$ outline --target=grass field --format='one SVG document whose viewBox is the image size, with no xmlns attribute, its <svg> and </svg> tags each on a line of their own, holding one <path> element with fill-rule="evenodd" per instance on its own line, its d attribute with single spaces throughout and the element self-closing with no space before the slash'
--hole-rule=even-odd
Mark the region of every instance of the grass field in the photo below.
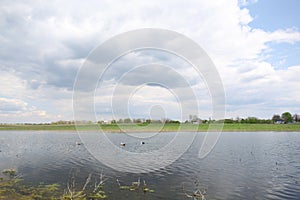
<svg viewBox="0 0 300 200">
<path fill-rule="evenodd" d="M 116 124 L 99 125 L 91 124 L 80 125 L 76 127 L 75 125 L 40 125 L 39 124 L 33 125 L 19 125 L 13 124 L 9 125 L 7 124 L 5 125 L 0 125 L 0 131 L 3 130 L 37 130 L 41 131 L 45 130 L 54 131 L 74 131 L 78 130 L 87 131 L 100 130 L 100 128 L 105 132 L 154 132 L 159 131 L 163 132 L 186 131 L 198 131 L 203 132 L 208 130 L 209 124 L 193 125 L 195 124 L 166 124 L 163 126 L 160 124 L 138 125 L 132 124 L 122 124 L 119 126 Z M 242 131 L 240 132 L 247 131 L 251 132 L 254 131 L 300 131 L 300 124 L 224 124 L 223 132 Z"/>
</svg>

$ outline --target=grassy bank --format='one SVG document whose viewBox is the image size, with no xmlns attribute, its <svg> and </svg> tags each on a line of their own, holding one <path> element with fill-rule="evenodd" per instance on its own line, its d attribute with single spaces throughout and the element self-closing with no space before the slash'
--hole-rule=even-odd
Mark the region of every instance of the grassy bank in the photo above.
<svg viewBox="0 0 300 200">
<path fill-rule="evenodd" d="M 131 132 L 153 132 L 160 131 L 164 132 L 181 131 L 198 131 L 203 132 L 208 130 L 209 124 L 193 125 L 195 124 L 166 124 L 163 126 L 160 124 L 138 125 L 130 124 L 123 124 L 119 126 L 117 124 L 113 124 L 99 125 L 89 124 L 77 126 L 73 125 L 43 125 L 45 124 L 39 125 L 40 124 L 32 125 L 17 125 L 15 124 L 9 125 L 0 125 L 0 130 L 17 130 L 21 131 L 32 130 L 37 130 L 41 131 L 45 130 L 50 131 L 76 131 L 76 128 L 80 129 L 78 130 L 89 131 L 97 130 L 101 129 L 106 132 L 122 132 L 126 131 Z M 286 131 L 300 131 L 300 124 L 224 124 L 223 132 L 240 131 Z"/>
</svg>

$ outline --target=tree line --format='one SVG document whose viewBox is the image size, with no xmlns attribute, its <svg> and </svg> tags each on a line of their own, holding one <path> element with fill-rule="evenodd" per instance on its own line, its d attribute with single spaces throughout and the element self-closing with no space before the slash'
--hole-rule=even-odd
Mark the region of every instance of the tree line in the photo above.
<svg viewBox="0 0 300 200">
<path fill-rule="evenodd" d="M 280 115 L 281 114 L 275 114 L 269 119 L 261 119 L 256 117 L 252 117 L 242 118 L 238 117 L 234 119 L 232 118 L 228 119 L 216 120 L 210 118 L 208 119 L 201 119 L 195 115 L 190 115 L 188 120 L 181 122 L 177 120 L 168 119 L 164 119 L 158 120 L 138 118 L 136 119 L 131 119 L 131 118 L 107 120 L 105 121 L 103 120 L 95 122 L 86 120 L 78 121 L 77 122 L 76 120 L 76 124 L 95 124 L 93 123 L 102 124 L 128 124 L 132 123 L 137 124 L 163 123 L 170 124 L 189 123 L 196 124 L 217 123 L 221 123 L 222 122 L 228 124 L 238 123 L 245 124 L 279 124 L 296 123 L 300 123 L 300 116 L 299 114 L 295 114 L 293 115 L 289 112 L 284 112 Z M 73 121 L 65 121 L 61 120 L 56 122 L 48 123 L 49 124 L 58 125 L 67 124 L 71 125 L 75 124 L 75 122 Z"/>
<path fill-rule="evenodd" d="M 299 114 L 295 114 L 293 115 L 289 112 L 285 112 L 280 115 L 281 114 L 274 114 L 271 119 L 260 119 L 256 117 L 239 118 L 233 119 L 226 119 L 225 118 L 224 123 L 240 123 L 257 124 L 273 124 L 271 123 L 278 124 L 282 124 L 295 123 L 300 122 L 300 116 Z"/>
</svg>

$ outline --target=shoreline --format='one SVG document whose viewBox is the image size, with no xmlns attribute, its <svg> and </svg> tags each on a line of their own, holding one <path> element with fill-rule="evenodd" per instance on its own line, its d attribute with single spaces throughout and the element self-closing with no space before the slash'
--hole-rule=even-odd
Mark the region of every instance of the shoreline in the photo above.
<svg viewBox="0 0 300 200">
<path fill-rule="evenodd" d="M 159 124 L 141 125 L 127 124 L 126 125 L 122 124 L 119 126 L 115 124 L 103 125 L 94 124 L 80 125 L 76 127 L 75 125 L 25 125 L 7 124 L 5 125 L 0 125 L 0 132 L 3 131 L 76 131 L 99 131 L 101 126 L 101 130 L 106 133 L 119 133 L 130 132 L 134 133 L 149 132 L 207 132 L 210 124 L 202 124 L 198 125 L 194 124 L 166 124 L 163 126 Z M 224 124 L 222 132 L 300 132 L 300 124 Z"/>
</svg>

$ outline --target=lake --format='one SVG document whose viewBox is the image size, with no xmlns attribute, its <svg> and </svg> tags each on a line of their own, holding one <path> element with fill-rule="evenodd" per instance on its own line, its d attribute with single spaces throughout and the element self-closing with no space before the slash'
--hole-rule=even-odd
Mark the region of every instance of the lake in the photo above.
<svg viewBox="0 0 300 200">
<path fill-rule="evenodd" d="M 41 183 L 59 183 L 64 189 L 73 176 L 78 187 L 82 187 L 90 173 L 95 175 L 101 173 L 108 178 L 103 188 L 109 199 L 189 199 L 183 191 L 183 185 L 186 193 L 191 194 L 198 188 L 202 190 L 206 189 L 205 199 L 300 199 L 300 132 L 223 132 L 213 151 L 202 160 L 197 157 L 199 147 L 206 133 L 198 133 L 193 145 L 176 161 L 165 168 L 142 174 L 120 172 L 112 169 L 99 162 L 89 153 L 84 144 L 80 145 L 75 144 L 80 141 L 78 133 L 62 131 L 0 131 L 0 170 L 14 167 L 26 182 Z M 121 141 L 126 143 L 125 150 L 136 152 L 142 152 L 151 149 L 159 149 L 164 145 L 163 141 L 172 138 L 176 133 L 160 133 L 159 137 L 155 136 L 145 139 L 145 144 L 141 145 L 140 139 L 117 133 L 107 134 L 111 141 L 117 145 Z M 118 179 L 121 184 L 128 185 L 139 179 L 146 181 L 147 187 L 154 190 L 154 193 L 148 192 L 120 190 L 116 180 Z M 96 133 L 88 133 L 92 139 Z M 148 133 L 136 133 L 142 135 Z"/>
</svg>

